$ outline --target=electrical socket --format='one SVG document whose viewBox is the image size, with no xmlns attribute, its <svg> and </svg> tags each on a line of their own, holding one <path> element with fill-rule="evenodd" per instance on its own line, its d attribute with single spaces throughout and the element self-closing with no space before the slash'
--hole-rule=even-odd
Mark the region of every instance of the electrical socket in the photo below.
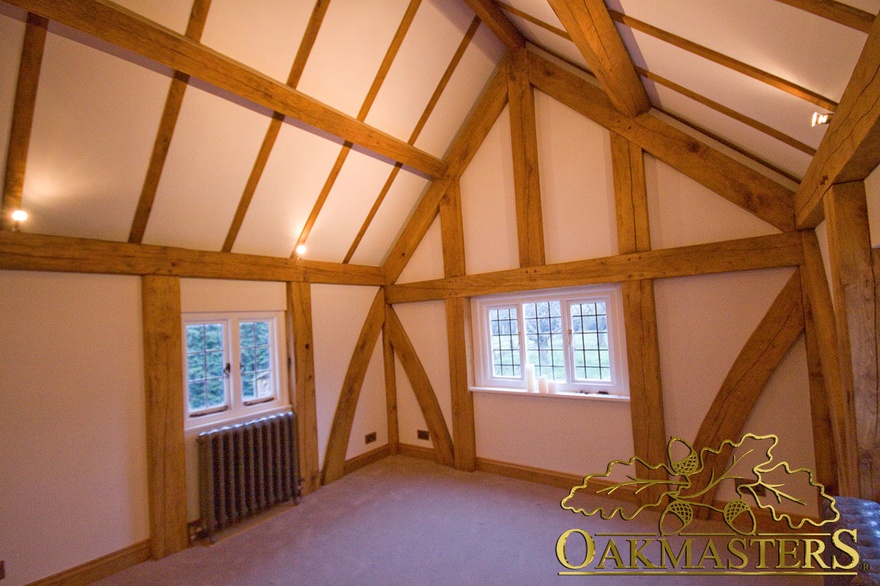
<svg viewBox="0 0 880 586">
<path fill-rule="evenodd" d="M 365 444 L 368 444 L 376 441 L 377 439 L 377 433 L 375 432 L 371 432 L 365 435 Z"/>
<path fill-rule="evenodd" d="M 421 440 L 428 440 L 430 439 L 428 430 L 417 430 L 417 438 Z"/>
</svg>

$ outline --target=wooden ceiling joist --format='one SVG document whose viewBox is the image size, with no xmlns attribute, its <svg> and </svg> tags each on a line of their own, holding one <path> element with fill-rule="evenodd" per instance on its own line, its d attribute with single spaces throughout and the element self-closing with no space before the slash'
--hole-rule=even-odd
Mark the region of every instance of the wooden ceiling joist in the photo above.
<svg viewBox="0 0 880 586">
<path fill-rule="evenodd" d="M 472 40 L 481 22 L 479 17 L 474 17 L 471 23 L 432 95 L 426 107 L 416 125 L 407 143 L 414 145 L 424 127 L 437 104 L 441 96 Z M 398 163 L 393 168 L 354 240 L 343 260 L 343 264 L 349 263 L 372 221 L 399 173 L 401 167 Z"/>
<path fill-rule="evenodd" d="M 25 174 L 38 85 L 47 32 L 48 20 L 29 12 L 27 19 L 13 109 L 12 124 L 7 154 L 4 187 L 2 198 L 2 218 L 0 218 L 0 227 L 7 230 L 13 228 L 14 222 L 11 217 L 12 213 L 21 207 Z"/>
<path fill-rule="evenodd" d="M 837 108 L 837 103 L 830 99 L 808 89 L 708 48 L 616 11 L 609 11 L 612 19 L 624 25 L 659 39 L 672 45 L 767 84 L 801 99 L 812 103 L 832 112 Z"/>
<path fill-rule="evenodd" d="M 714 101 L 656 74 L 642 68 L 637 68 L 638 74 L 658 84 L 668 88 L 697 102 L 765 134 L 812 157 L 817 150 L 772 127 L 750 117 L 744 115 L 724 105 Z"/>
<path fill-rule="evenodd" d="M 653 116 L 646 114 L 634 119 L 623 115 L 613 107 L 603 92 L 587 81 L 538 55 L 530 52 L 532 83 L 543 92 L 608 129 L 627 138 L 655 157 L 782 231 L 794 230 L 794 209 L 791 191 L 741 163 L 721 153 Z"/>
<path fill-rule="evenodd" d="M 421 3 L 421 0 L 410 0 L 408 7 L 388 48 L 378 71 L 357 115 L 357 120 L 363 122 L 366 118 L 390 69 Z M 290 257 L 298 256 L 296 250 L 299 246 L 304 245 L 329 195 L 332 190 L 353 145 L 347 140 L 343 146 L 332 169 L 317 198 L 298 238 Z"/>
<path fill-rule="evenodd" d="M 432 177 L 442 176 L 447 169 L 444 162 L 396 138 L 301 93 L 232 59 L 106 0 L 9 0 L 11 4 L 53 20 L 162 64 L 170 68 L 190 75 L 259 105 L 291 117 L 377 154 L 413 168 Z"/>
<path fill-rule="evenodd" d="M 698 275 L 800 265 L 803 261 L 803 249 L 800 234 L 796 232 L 673 248 L 662 249 L 577 261 L 410 283 L 386 286 L 386 299 L 388 303 L 413 302 L 514 292 L 532 289 L 540 282 L 542 288 L 552 288 Z"/>
<path fill-rule="evenodd" d="M 132 243 L 141 243 L 144 235 L 175 128 L 189 79 L 188 75 L 175 71 L 172 78 L 150 159 L 146 175 L 139 198 L 128 241 Z M 185 35 L 196 42 L 200 41 L 212 0 L 195 0 L 190 15 Z"/>
<path fill-rule="evenodd" d="M 675 113 L 665 109 L 655 107 L 656 111 L 668 117 L 718 143 L 748 158 L 796 184 L 800 183 L 801 178 L 734 143 L 714 133 L 708 129 Z"/>
<path fill-rule="evenodd" d="M 284 115 L 275 111 L 263 140 L 226 237 L 222 248 L 223 252 L 231 252 L 244 219 L 283 123 Z M 288 76 L 287 85 L 295 89 L 301 77 L 327 10 L 330 0 L 318 0 L 311 15 L 303 37 Z"/>
<path fill-rule="evenodd" d="M 875 20 L 875 15 L 846 4 L 832 0 L 775 0 L 777 1 L 792 6 L 857 30 L 868 33 Z"/>
<path fill-rule="evenodd" d="M 640 79 L 635 70 L 634 65 L 611 18 L 603 0 L 548 0 L 551 6 L 590 68 L 616 108 L 626 114 L 633 117 L 648 111 L 651 105 Z"/>
<path fill-rule="evenodd" d="M 507 104 L 507 83 L 509 59 L 505 59 L 496 71 L 450 148 L 446 158 L 450 171 L 443 179 L 434 181 L 425 192 L 398 239 L 393 246 L 384 265 L 387 280 L 390 284 L 396 281 L 437 215 L 439 204 L 450 184 L 462 174 Z"/>
<path fill-rule="evenodd" d="M 504 14 L 494 0 L 465 0 L 478 18 L 510 49 L 516 49 L 524 47 L 526 43 L 526 39 L 513 24 Z"/>
<path fill-rule="evenodd" d="M 274 257 L 206 251 L 169 247 L 2 231 L 0 235 L 0 270 L 26 270 L 131 275 L 160 275 L 201 278 L 287 282 L 301 282 L 370 285 L 384 285 L 384 273 L 381 268 L 358 265 L 346 265 L 315 261 L 292 260 Z"/>
<path fill-rule="evenodd" d="M 841 100 L 840 105 L 831 122 L 795 196 L 798 228 L 809 228 L 817 226 L 824 219 L 823 196 L 832 184 L 864 180 L 880 162 L 880 18 L 874 24 Z"/>
</svg>

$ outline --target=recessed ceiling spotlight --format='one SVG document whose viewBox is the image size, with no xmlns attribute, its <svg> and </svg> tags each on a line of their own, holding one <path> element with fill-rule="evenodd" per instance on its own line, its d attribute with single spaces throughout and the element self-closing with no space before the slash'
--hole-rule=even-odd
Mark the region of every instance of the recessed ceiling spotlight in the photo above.
<svg viewBox="0 0 880 586">
<path fill-rule="evenodd" d="M 814 127 L 818 125 L 828 124 L 833 114 L 829 113 L 823 114 L 818 112 L 814 112 L 811 119 L 811 126 Z"/>
<path fill-rule="evenodd" d="M 12 220 L 16 222 L 21 222 L 27 220 L 29 214 L 25 211 L 20 209 L 16 209 L 18 210 L 13 211 L 11 215 Z"/>
<path fill-rule="evenodd" d="M 300 244 L 295 247 L 295 252 L 298 257 L 303 257 L 305 254 L 307 250 L 306 246 L 304 244 Z"/>
</svg>

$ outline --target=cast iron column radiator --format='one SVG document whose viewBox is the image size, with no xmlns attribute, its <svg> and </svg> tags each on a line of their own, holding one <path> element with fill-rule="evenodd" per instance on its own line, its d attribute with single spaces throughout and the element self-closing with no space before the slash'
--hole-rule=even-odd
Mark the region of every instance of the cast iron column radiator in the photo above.
<svg viewBox="0 0 880 586">
<path fill-rule="evenodd" d="M 300 494 L 295 413 L 285 412 L 248 422 L 200 433 L 197 439 L 199 454 L 200 509 L 202 533 L 210 539 L 219 530 L 278 504 L 299 499 Z"/>
</svg>

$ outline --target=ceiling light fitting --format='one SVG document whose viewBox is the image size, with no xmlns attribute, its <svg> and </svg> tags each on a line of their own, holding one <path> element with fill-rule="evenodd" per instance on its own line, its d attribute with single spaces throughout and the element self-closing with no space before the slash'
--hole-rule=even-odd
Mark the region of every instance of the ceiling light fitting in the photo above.
<svg viewBox="0 0 880 586">
<path fill-rule="evenodd" d="M 814 112 L 812 116 L 811 122 L 811 126 L 814 127 L 818 125 L 828 124 L 833 114 L 831 113 L 824 113 Z"/>
<path fill-rule="evenodd" d="M 303 257 L 305 254 L 307 250 L 306 246 L 304 244 L 300 244 L 295 247 L 295 252 L 298 257 Z"/>
</svg>

